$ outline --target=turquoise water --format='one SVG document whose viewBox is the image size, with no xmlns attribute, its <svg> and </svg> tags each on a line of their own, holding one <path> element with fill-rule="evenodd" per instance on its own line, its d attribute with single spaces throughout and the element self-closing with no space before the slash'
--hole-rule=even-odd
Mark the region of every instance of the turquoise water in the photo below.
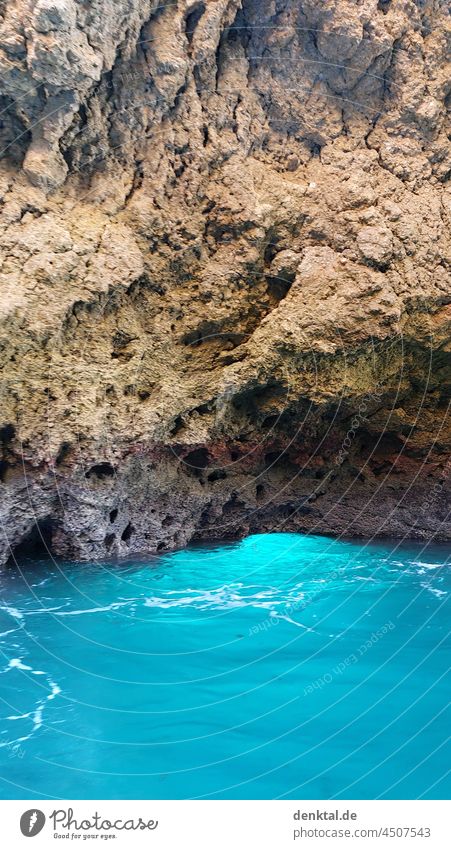
<svg viewBox="0 0 451 849">
<path fill-rule="evenodd" d="M 446 798 L 450 794 L 448 733 L 449 729 L 449 595 L 451 580 L 444 547 L 344 541 L 290 534 L 255 535 L 239 543 L 195 547 L 157 558 L 118 564 L 56 564 L 50 560 L 29 561 L 0 575 L 0 794 L 2 798 L 314 798 Z"/>
</svg>

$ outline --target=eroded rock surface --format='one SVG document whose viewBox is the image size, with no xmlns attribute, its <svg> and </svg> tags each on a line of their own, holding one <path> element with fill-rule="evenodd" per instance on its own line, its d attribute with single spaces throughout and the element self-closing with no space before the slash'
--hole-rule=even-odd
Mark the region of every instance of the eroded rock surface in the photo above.
<svg viewBox="0 0 451 849">
<path fill-rule="evenodd" d="M 449 9 L 446 0 L 179 0 L 168 5 L 149 0 L 3 0 L 0 4 L 0 189 L 1 299 L 0 303 L 1 409 L 1 563 L 20 546 L 43 538 L 55 554 L 84 559 L 169 549 L 199 538 L 223 538 L 268 529 L 445 539 L 450 537 L 449 506 L 450 197 L 449 110 Z"/>
</svg>

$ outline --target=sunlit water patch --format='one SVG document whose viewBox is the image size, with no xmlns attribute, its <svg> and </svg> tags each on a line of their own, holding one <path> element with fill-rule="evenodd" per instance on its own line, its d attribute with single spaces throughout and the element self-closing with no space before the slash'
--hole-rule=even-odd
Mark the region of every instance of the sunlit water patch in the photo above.
<svg viewBox="0 0 451 849">
<path fill-rule="evenodd" d="M 447 798 L 449 794 L 449 605 L 450 577 L 444 546 L 340 541 L 290 534 L 253 536 L 239 543 L 195 547 L 166 556 L 119 564 L 54 563 L 50 560 L 27 561 L 0 574 L 0 765 L 2 797 L 121 798 Z"/>
</svg>

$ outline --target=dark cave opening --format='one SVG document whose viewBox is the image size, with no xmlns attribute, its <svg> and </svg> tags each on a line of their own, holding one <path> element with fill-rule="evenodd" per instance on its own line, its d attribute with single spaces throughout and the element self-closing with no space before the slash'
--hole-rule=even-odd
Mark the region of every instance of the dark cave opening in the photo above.
<svg viewBox="0 0 451 849">
<path fill-rule="evenodd" d="M 263 484 L 259 483 L 256 487 L 256 499 L 257 503 L 261 502 L 261 501 L 264 497 L 265 492 L 265 488 Z"/>
<path fill-rule="evenodd" d="M 170 515 L 167 515 L 162 521 L 162 527 L 168 527 L 172 525 L 174 521 L 174 517 Z"/>
<path fill-rule="evenodd" d="M 246 506 L 244 501 L 238 498 L 237 492 L 232 494 L 228 501 L 224 505 L 222 509 L 223 515 L 226 516 L 233 514 L 239 515 L 243 510 Z"/>
<path fill-rule="evenodd" d="M 11 424 L 7 424 L 0 428 L 0 443 L 5 447 L 11 442 L 12 442 L 15 436 L 15 427 Z"/>
<path fill-rule="evenodd" d="M 210 473 L 207 478 L 208 482 L 214 482 L 219 480 L 223 480 L 227 478 L 227 473 L 222 469 L 216 469 Z"/>
<path fill-rule="evenodd" d="M 210 459 L 209 453 L 207 449 L 203 447 L 201 447 L 188 453 L 183 459 L 184 464 L 186 465 L 191 473 L 197 476 L 209 465 Z"/>
<path fill-rule="evenodd" d="M 19 561 L 31 557 L 35 558 L 51 556 L 52 537 L 54 524 L 51 518 L 36 521 L 22 540 L 14 549 L 10 557 L 10 562 Z"/>
<path fill-rule="evenodd" d="M 14 426 L 11 424 L 6 424 L 0 428 L 0 482 L 5 484 L 8 473 L 13 467 L 11 463 L 6 461 L 12 457 L 11 444 L 15 438 L 16 432 Z"/>
<path fill-rule="evenodd" d="M 85 477 L 88 479 L 92 479 L 103 480 L 110 477 L 113 477 L 115 472 L 114 468 L 111 464 L 107 462 L 103 462 L 93 466 L 86 472 Z"/>
<path fill-rule="evenodd" d="M 131 522 L 129 522 L 123 532 L 122 531 L 121 540 L 127 544 L 130 540 L 135 530 L 135 529 Z"/>
<path fill-rule="evenodd" d="M 55 462 L 56 466 L 61 466 L 70 454 L 72 446 L 70 442 L 64 441 L 61 445 L 57 454 Z"/>
<path fill-rule="evenodd" d="M 290 280 L 282 277 L 269 277 L 267 281 L 267 290 L 270 297 L 278 303 L 285 298 L 290 290 L 293 283 L 295 275 L 293 274 Z"/>
<path fill-rule="evenodd" d="M 104 543 L 107 549 L 111 547 L 114 542 L 116 538 L 116 536 L 114 533 L 110 533 L 105 536 Z"/>
</svg>

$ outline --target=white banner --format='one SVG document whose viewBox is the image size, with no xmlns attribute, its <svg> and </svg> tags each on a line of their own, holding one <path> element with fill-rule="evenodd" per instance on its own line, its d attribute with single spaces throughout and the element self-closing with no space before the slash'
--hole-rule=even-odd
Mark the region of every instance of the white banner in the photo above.
<svg viewBox="0 0 451 849">
<path fill-rule="evenodd" d="M 62 845 L 109 846 L 126 849 L 143 846 L 159 849 L 175 849 L 192 846 L 201 849 L 279 849 L 283 847 L 309 847 L 323 849 L 346 846 L 365 847 L 425 847 L 429 849 L 448 849 L 451 845 L 449 803 L 439 801 L 185 801 L 40 801 L 35 805 L 27 801 L 0 801 L 1 843 L 7 849 L 31 845 L 36 848 Z"/>
</svg>

